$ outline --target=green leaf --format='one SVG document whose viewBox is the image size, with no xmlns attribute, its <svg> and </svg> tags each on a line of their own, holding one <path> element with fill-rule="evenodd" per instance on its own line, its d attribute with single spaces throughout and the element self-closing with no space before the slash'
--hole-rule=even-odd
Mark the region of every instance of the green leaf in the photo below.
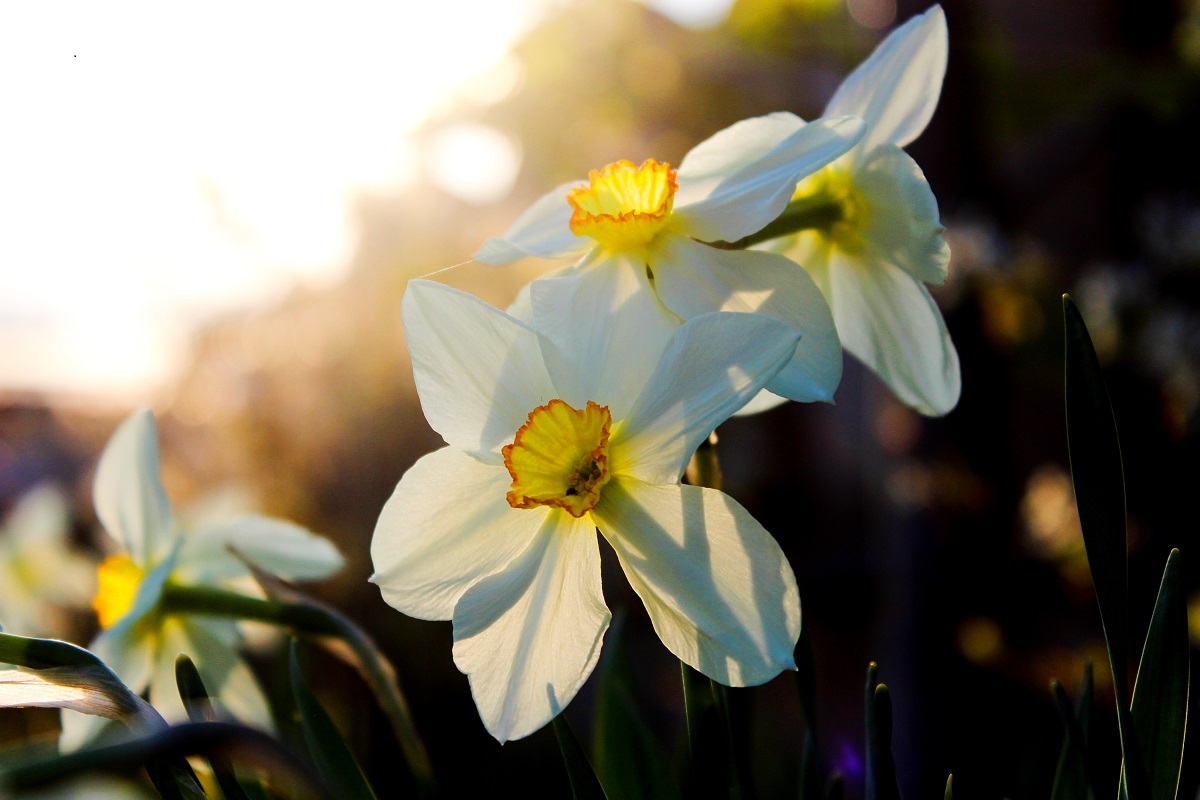
<svg viewBox="0 0 1200 800">
<path fill-rule="evenodd" d="M 1058 680 L 1052 680 L 1051 686 L 1059 713 L 1064 725 L 1064 742 L 1061 750 L 1050 800 L 1085 800 L 1093 796 L 1088 770 L 1088 760 L 1085 735 L 1064 688 Z"/>
<path fill-rule="evenodd" d="M 1125 498 L 1122 461 L 1116 424 L 1096 354 L 1083 319 L 1071 298 L 1064 294 L 1065 357 L 1064 364 L 1066 416 L 1070 464 L 1084 542 L 1100 612 L 1113 678 L 1122 751 L 1126 762 L 1136 766 L 1122 773 L 1122 786 L 1129 800 L 1150 800 L 1149 789 L 1142 765 L 1136 732 L 1129 709 L 1128 692 L 1127 546 Z"/>
<path fill-rule="evenodd" d="M 564 716 L 560 713 L 554 718 L 552 723 L 569 779 L 574 800 L 606 800 L 606 795 L 603 788 L 585 754 Z"/>
<path fill-rule="evenodd" d="M 104 747 L 89 749 L 26 764 L 6 770 L 0 777 L 0 797 L 21 790 L 29 790 L 52 785 L 56 782 L 88 773 L 98 772 L 120 775 L 134 774 L 147 763 L 167 764 L 182 762 L 187 756 L 202 756 L 218 753 L 234 761 L 266 771 L 274 776 L 279 785 L 286 785 L 297 797 L 324 798 L 336 796 L 310 767 L 273 738 L 257 730 L 228 723 L 206 722 L 176 725 L 151 735 Z M 194 792 L 172 792 L 164 786 L 159 786 L 164 796 L 203 797 L 197 785 Z"/>
<path fill-rule="evenodd" d="M 947 779 L 944 795 L 944 800 L 953 800 L 953 777 L 951 773 Z"/>
<path fill-rule="evenodd" d="M 215 722 L 216 715 L 207 690 L 197 669 L 191 659 L 185 654 L 179 654 L 176 660 L 176 679 L 181 699 L 191 722 Z M 211 754 L 208 760 L 225 800 L 248 800 L 246 793 L 238 781 L 229 760 L 217 754 Z"/>
<path fill-rule="evenodd" d="M 300 669 L 296 651 L 296 643 L 292 641 L 289 652 L 289 669 L 292 686 L 303 732 L 311 757 L 318 770 L 328 783 L 338 789 L 338 796 L 352 800 L 375 800 L 375 795 L 362 771 L 330 717 L 311 691 Z"/>
<path fill-rule="evenodd" d="M 731 767 L 727 738 L 727 725 L 723 717 L 722 709 L 713 691 L 713 681 L 686 664 L 681 662 L 681 676 L 683 685 L 690 758 L 690 771 L 686 777 L 684 796 L 690 798 L 729 798 Z"/>
<path fill-rule="evenodd" d="M 623 637 L 625 615 L 619 611 L 613 618 L 598 669 L 596 716 L 593 737 L 593 762 L 604 790 L 611 797 L 632 800 L 671 800 L 678 797 L 662 750 L 640 712 L 632 668 L 627 657 Z"/>
<path fill-rule="evenodd" d="M 1168 558 L 1141 658 L 1132 701 L 1132 715 L 1143 757 L 1153 800 L 1175 800 L 1183 756 L 1190 674 L 1188 619 L 1181 574 L 1180 553 L 1176 548 Z"/>
<path fill-rule="evenodd" d="M 866 690 L 866 800 L 901 800 L 891 748 L 892 732 L 892 708 L 889 691 L 886 685 L 877 682 L 878 666 L 873 661 L 869 666 Z"/>
<path fill-rule="evenodd" d="M 749 742 L 750 742 L 748 697 L 746 690 L 726 686 L 716 681 L 710 681 L 712 690 L 725 725 L 725 739 L 728 761 L 732 768 L 730 776 L 730 797 L 736 800 L 752 800 L 754 794 L 750 763 Z"/>
</svg>

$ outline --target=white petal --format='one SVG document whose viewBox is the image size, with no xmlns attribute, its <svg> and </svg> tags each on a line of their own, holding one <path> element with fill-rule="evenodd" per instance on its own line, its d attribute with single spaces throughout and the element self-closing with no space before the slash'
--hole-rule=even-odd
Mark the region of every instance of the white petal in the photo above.
<svg viewBox="0 0 1200 800">
<path fill-rule="evenodd" d="M 711 678 L 732 687 L 764 683 L 785 669 L 794 669 L 793 652 L 800 630 L 800 604 L 793 572 L 778 544 L 739 504 L 719 491 L 691 486 L 654 486 L 620 478 L 608 485 L 594 514 L 603 535 L 612 545 L 633 588 L 643 600 L 658 635 L 673 654 Z"/>
<path fill-rule="evenodd" d="M 2 531 L 8 541 L 23 548 L 47 541 L 57 547 L 65 548 L 69 509 L 68 502 L 61 489 L 51 483 L 43 483 L 22 495 L 5 520 Z"/>
<path fill-rule="evenodd" d="M 879 144 L 888 143 L 903 146 L 915 139 L 926 127 L 936 108 L 946 68 L 948 49 L 948 37 L 944 13 L 939 5 L 935 5 L 923 14 L 909 20 L 891 33 L 860 66 L 845 79 L 825 109 L 825 116 L 855 115 L 866 121 L 869 130 L 856 152 L 868 153 Z"/>
<path fill-rule="evenodd" d="M 454 610 L 454 659 L 457 666 L 469 676 L 472 692 L 481 717 L 489 732 L 501 743 L 526 736 L 545 725 L 569 703 L 595 667 L 611 616 L 603 600 L 598 542 L 590 518 L 576 519 L 563 511 L 555 511 L 523 553 L 502 571 L 480 581 L 464 594 Z"/>
<path fill-rule="evenodd" d="M 608 406 L 614 419 L 623 419 L 650 377 L 672 333 L 682 324 L 682 320 L 664 307 L 651 286 L 643 262 L 627 256 L 617 256 L 568 277 L 533 281 L 531 294 L 534 327 L 543 335 L 543 357 L 560 398 L 579 409 L 589 400 Z"/>
<path fill-rule="evenodd" d="M 370 580 L 379 585 L 385 601 L 403 613 L 423 619 L 451 619 L 455 603 L 470 585 L 502 568 L 527 548 L 549 510 L 539 509 L 513 509 L 505 500 L 512 481 L 506 468 L 483 464 L 449 447 L 425 456 L 406 472 L 380 514 L 370 547 L 375 573 Z"/>
<path fill-rule="evenodd" d="M 672 218 L 672 229 L 702 241 L 735 241 L 759 230 L 779 216 L 787 206 L 799 181 L 843 155 L 863 137 L 863 122 L 855 117 L 821 119 L 801 127 L 764 155 L 740 167 L 717 184 L 707 196 L 684 206 L 676 205 Z"/>
<path fill-rule="evenodd" d="M 148 409 L 133 414 L 120 425 L 110 439 L 97 465 L 93 493 L 97 515 L 107 532 L 123 545 L 136 564 L 143 565 L 156 559 L 170 544 L 172 511 L 159 477 L 159 450 L 154 416 Z"/>
<path fill-rule="evenodd" d="M 532 324 L 533 316 L 531 294 L 531 286 L 538 280 L 545 280 L 569 276 L 579 272 L 579 263 L 563 266 L 546 272 L 537 279 L 526 284 L 519 290 L 515 299 L 506 310 L 506 313 L 524 323 Z"/>
<path fill-rule="evenodd" d="M 190 583 L 214 583 L 233 577 L 247 574 L 247 567 L 229 548 L 267 571 L 289 580 L 316 580 L 328 577 L 340 570 L 345 561 L 332 542 L 294 523 L 281 519 L 254 514 L 245 514 L 222 523 L 207 525 L 183 536 L 183 549 L 179 561 L 178 576 Z"/>
<path fill-rule="evenodd" d="M 804 120 L 789 112 L 775 112 L 766 115 L 742 120 L 718 132 L 694 147 L 684 157 L 677 170 L 679 188 L 675 200 L 676 206 L 682 206 L 706 196 L 724 179 L 738 170 L 765 156 L 779 144 L 806 124 Z"/>
<path fill-rule="evenodd" d="M 936 303 L 922 283 L 895 265 L 877 260 L 863 263 L 839 253 L 835 255 L 829 269 L 834 314 L 845 348 L 877 373 L 903 402 L 925 415 L 941 415 L 949 412 L 957 403 L 961 390 L 961 380 L 958 356 Z"/>
<path fill-rule="evenodd" d="M 776 254 L 757 251 L 731 251 L 714 248 L 676 236 L 660 237 L 663 245 L 653 264 L 659 296 L 672 311 L 686 319 L 716 310 L 759 313 L 782 321 L 801 333 L 802 337 L 791 362 L 767 386 L 772 392 L 801 402 L 830 401 L 841 377 L 841 348 L 828 305 L 810 276 L 793 262 Z"/>
<path fill-rule="evenodd" d="M 940 223 L 937 202 L 921 170 L 914 160 L 898 147 L 885 144 L 876 148 L 854 174 L 855 185 L 868 200 L 866 239 L 868 248 L 874 255 L 900 267 L 917 279 L 935 285 L 940 285 L 946 277 L 950 254 L 943 235 L 944 229 Z"/>
<path fill-rule="evenodd" d="M 774 408 L 784 403 L 789 402 L 787 398 L 782 397 L 764 389 L 733 415 L 738 417 L 754 415 Z"/>
<path fill-rule="evenodd" d="M 491 463 L 501 464 L 500 448 L 511 441 L 531 411 L 555 398 L 554 389 L 545 369 L 537 334 L 520 322 L 472 296 L 443 285 L 425 281 L 410 281 L 403 303 L 404 329 L 413 363 L 415 380 L 425 417 L 450 445 Z"/>
<path fill-rule="evenodd" d="M 503 236 L 488 239 L 472 258 L 478 261 L 495 265 L 509 264 L 526 257 L 535 257 L 549 259 L 578 256 L 597 244 L 590 237 L 574 235 L 569 226 L 572 210 L 566 199 L 569 191 L 587 181 L 576 181 L 561 185 L 539 199 L 520 216 Z"/>
<path fill-rule="evenodd" d="M 677 483 L 693 451 L 722 422 L 755 395 L 791 358 L 800 336 L 792 328 L 769 317 L 755 314 L 711 313 L 690 320 L 674 333 L 653 376 L 638 398 L 629 417 L 613 437 L 610 452 L 610 463 L 613 473 L 631 475 L 652 483 Z"/>
</svg>

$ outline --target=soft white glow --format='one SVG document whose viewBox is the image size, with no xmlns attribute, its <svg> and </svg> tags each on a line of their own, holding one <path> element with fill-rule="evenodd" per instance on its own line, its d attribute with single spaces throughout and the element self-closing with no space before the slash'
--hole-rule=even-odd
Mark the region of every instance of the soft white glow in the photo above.
<svg viewBox="0 0 1200 800">
<path fill-rule="evenodd" d="M 98 360 L 77 364 L 83 347 L 127 348 L 109 360 L 142 366 L 124 373 L 147 375 L 142 391 L 163 380 L 162 366 L 130 343 L 174 340 L 187 325 L 231 304 L 246 305 L 280 295 L 297 280 L 323 284 L 339 279 L 357 243 L 349 205 L 357 191 L 401 189 L 415 174 L 412 132 L 429 114 L 454 98 L 456 88 L 497 61 L 540 8 L 539 0 L 463 0 L 433 3 L 392 2 L 320 4 L 273 3 L 49 2 L 0 5 L 0 104 L 5 118 L 0 147 L 0 385 L 41 388 L 65 383 L 82 392 L 110 393 Z M 34 349 L 49 361 L 32 370 L 30 349 L 11 350 L 17 340 L 29 343 L 35 329 L 42 338 Z M 47 383 L 52 367 L 63 373 Z"/>
<path fill-rule="evenodd" d="M 695 29 L 709 28 L 716 25 L 724 20 L 733 4 L 734 0 L 642 0 L 645 4 L 682 26 Z"/>
<path fill-rule="evenodd" d="M 520 145 L 494 127 L 478 124 L 461 123 L 442 128 L 432 136 L 428 146 L 430 178 L 438 187 L 465 201 L 481 205 L 499 201 L 510 192 L 517 176 L 521 161 Z"/>
</svg>

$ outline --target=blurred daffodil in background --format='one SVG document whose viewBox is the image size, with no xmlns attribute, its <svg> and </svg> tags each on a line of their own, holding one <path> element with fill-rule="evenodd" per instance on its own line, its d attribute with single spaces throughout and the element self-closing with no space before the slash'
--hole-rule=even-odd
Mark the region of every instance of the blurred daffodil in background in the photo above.
<svg viewBox="0 0 1200 800">
<path fill-rule="evenodd" d="M 462 292 L 437 284 L 414 280 L 404 297 L 404 325 L 424 414 L 449 445 L 422 458 L 405 474 L 382 512 L 372 541 L 373 580 L 393 607 L 416 618 L 454 620 L 454 662 L 466 674 L 486 729 L 501 742 L 525 736 L 546 724 L 568 704 L 595 667 L 610 619 L 601 585 L 597 527 L 613 549 L 666 647 L 680 659 L 722 684 L 757 685 L 794 666 L 792 652 L 800 630 L 799 596 L 791 568 L 774 538 L 733 499 L 716 490 L 679 484 L 691 455 L 716 427 L 767 384 L 791 360 L 798 336 L 789 326 L 763 315 L 716 313 L 698 316 L 672 331 L 664 347 L 618 348 L 618 325 L 572 325 L 572 314 L 544 315 L 540 308 L 570 308 L 570 281 L 551 281 L 533 297 L 533 314 L 543 325 L 536 330 Z M 656 306 L 658 301 L 627 271 L 623 306 Z M 623 325 L 634 326 L 640 315 L 628 310 Z"/>
<path fill-rule="evenodd" d="M 95 580 L 94 563 L 82 551 L 71 546 L 68 499 L 53 485 L 45 484 L 33 489 L 20 499 L 0 528 L 0 624 L 6 632 L 29 636 L 62 637 L 64 633 L 61 616 L 65 610 L 86 608 L 94 590 Z"/>
<path fill-rule="evenodd" d="M 93 602 L 102 630 L 88 647 L 134 692 L 149 690 L 149 702 L 170 722 L 188 719 L 176 686 L 175 661 L 180 652 L 192 658 L 204 681 L 227 711 L 243 722 L 270 729 L 271 717 L 263 695 L 247 665 L 238 656 L 239 633 L 237 623 L 229 619 L 165 614 L 158 604 L 169 585 L 196 586 L 224 584 L 248 575 L 247 561 L 280 576 L 293 579 L 318 579 L 331 576 L 344 562 L 334 544 L 291 522 L 250 513 L 188 531 L 180 526 L 160 480 L 157 431 L 153 413 L 145 410 L 134 413 L 119 426 L 102 454 L 96 470 L 94 497 L 97 516 L 118 549 L 98 566 L 97 590 Z M 96 736 L 103 723 L 96 718 L 64 712 L 62 747 L 71 750 Z"/>
</svg>

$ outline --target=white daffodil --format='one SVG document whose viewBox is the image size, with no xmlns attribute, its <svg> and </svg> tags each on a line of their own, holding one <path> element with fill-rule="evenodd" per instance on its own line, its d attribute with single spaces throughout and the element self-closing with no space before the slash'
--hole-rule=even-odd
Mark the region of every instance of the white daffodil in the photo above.
<svg viewBox="0 0 1200 800">
<path fill-rule="evenodd" d="M 120 549 L 103 561 L 98 570 L 98 589 L 93 602 L 103 629 L 88 647 L 135 693 L 149 689 L 149 701 L 169 723 L 188 719 L 175 682 L 175 658 L 185 652 L 194 662 L 204 682 L 225 709 L 240 721 L 270 729 L 270 710 L 249 669 L 237 654 L 239 635 L 235 621 L 214 617 L 163 614 L 158 604 L 167 584 L 215 586 L 247 575 L 247 567 L 231 550 L 266 570 L 290 579 L 320 579 L 341 569 L 343 559 L 330 541 L 288 521 L 250 514 L 187 531 L 180 527 L 160 481 L 156 425 L 151 411 L 143 410 L 126 419 L 112 436 L 96 468 L 94 501 L 98 518 Z M 97 718 L 64 712 L 62 747 L 71 750 L 89 740 L 102 724 Z"/>
<path fill-rule="evenodd" d="M 546 290 L 564 305 L 538 331 L 472 297 L 439 284 L 413 281 L 404 300 L 404 324 L 423 412 L 449 445 L 422 458 L 404 475 L 382 512 L 372 540 L 373 578 L 388 604 L 415 618 L 453 620 L 454 661 L 467 676 L 484 725 L 500 742 L 525 736 L 543 726 L 569 703 L 595 666 L 610 616 L 602 595 L 597 527 L 609 542 L 665 645 L 674 655 L 717 681 L 735 686 L 759 684 L 789 668 L 800 627 L 799 598 L 792 570 L 777 543 L 739 504 L 719 491 L 678 483 L 695 446 L 789 362 L 799 337 L 790 327 L 762 315 L 718 313 L 699 316 L 674 330 L 664 350 L 619 345 L 634 338 L 619 324 L 593 326 L 593 316 L 573 317 L 571 291 Z M 620 275 L 621 295 L 628 304 L 657 305 L 630 269 Z"/>
<path fill-rule="evenodd" d="M 671 329 L 685 320 L 713 311 L 755 312 L 778 319 L 804 335 L 790 362 L 768 384 L 774 393 L 799 401 L 830 401 L 842 374 L 841 348 L 830 310 L 811 278 L 787 259 L 771 253 L 729 249 L 703 243 L 732 243 L 756 232 L 777 218 L 787 205 L 798 181 L 842 155 L 862 137 L 863 123 L 856 118 L 826 119 L 790 130 L 766 148 L 759 148 L 762 132 L 756 122 L 773 129 L 774 115 L 735 124 L 686 155 L 678 171 L 651 159 L 639 166 L 623 160 L 591 172 L 587 185 L 565 184 L 535 202 L 502 237 L 488 240 L 474 258 L 490 264 L 506 264 L 525 257 L 557 258 L 582 257 L 572 266 L 554 274 L 553 280 L 573 282 L 576 290 L 612 297 L 624 271 L 634 269 L 647 273 L 647 282 L 670 317 Z M 657 323 L 661 310 L 650 308 L 655 320 L 637 335 L 652 348 L 663 343 L 645 341 L 650 332 L 662 333 Z M 525 296 L 514 306 L 513 313 L 525 319 L 531 305 Z M 644 321 L 626 316 L 620 324 L 638 329 Z M 731 168 L 718 175 L 712 167 Z M 741 158 L 753 149 L 755 158 Z"/>
<path fill-rule="evenodd" d="M 956 406 L 961 390 L 960 362 L 940 311 L 924 284 L 940 285 L 946 277 L 949 255 L 933 194 L 919 166 L 901 149 L 922 132 L 936 109 L 946 65 L 948 45 L 944 12 L 937 5 L 893 31 L 841 85 L 825 109 L 825 116 L 855 115 L 866 121 L 866 134 L 848 153 L 798 184 L 794 207 L 819 217 L 822 211 L 829 213 L 829 222 L 765 246 L 792 258 L 810 273 L 830 304 L 842 345 L 877 374 L 903 402 L 926 415 L 943 415 Z M 761 140 L 742 159 L 757 157 L 796 131 L 812 127 L 793 115 L 780 114 L 769 122 L 750 120 Z M 741 161 L 712 165 L 718 176 L 738 169 Z M 761 409 L 772 404 L 762 397 L 753 404 Z"/>
<path fill-rule="evenodd" d="M 71 547 L 68 540 L 69 522 L 67 502 L 61 491 L 49 485 L 42 485 L 28 492 L 15 506 L 0 529 L 0 622 L 6 632 L 29 636 L 62 637 L 62 625 L 58 618 L 65 608 L 86 608 L 94 589 L 94 566 L 92 561 Z"/>
</svg>

